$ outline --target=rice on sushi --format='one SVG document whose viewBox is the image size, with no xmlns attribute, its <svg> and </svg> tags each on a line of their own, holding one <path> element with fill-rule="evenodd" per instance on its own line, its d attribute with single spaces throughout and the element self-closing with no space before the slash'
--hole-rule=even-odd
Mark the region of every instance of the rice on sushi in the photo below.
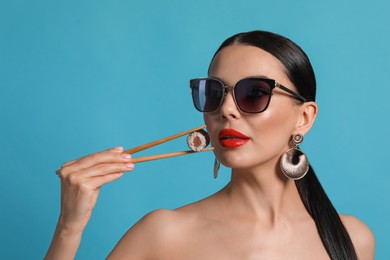
<svg viewBox="0 0 390 260">
<path fill-rule="evenodd" d="M 201 130 L 193 132 L 187 137 L 187 143 L 189 148 L 193 151 L 197 152 L 201 151 L 206 147 L 207 147 L 210 142 L 210 138 L 208 134 L 205 130 L 201 129 Z"/>
</svg>

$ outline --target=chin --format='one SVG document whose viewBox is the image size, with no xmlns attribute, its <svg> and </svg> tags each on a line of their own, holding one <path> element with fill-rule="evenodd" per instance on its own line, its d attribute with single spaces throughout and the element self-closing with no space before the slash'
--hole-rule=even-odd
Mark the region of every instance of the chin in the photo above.
<svg viewBox="0 0 390 260">
<path fill-rule="evenodd" d="M 258 163 L 252 162 L 246 158 L 242 158 L 238 157 L 237 156 L 233 158 L 229 158 L 225 156 L 221 157 L 217 157 L 220 162 L 220 163 L 229 168 L 236 169 L 245 168 L 249 168 L 254 166 Z"/>
<path fill-rule="evenodd" d="M 279 155 L 267 156 L 268 157 L 260 156 L 257 152 L 257 156 L 241 156 L 236 153 L 234 154 L 230 154 L 222 153 L 217 156 L 217 158 L 220 162 L 220 163 L 229 168 L 236 169 L 250 169 L 268 165 L 268 167 L 271 163 L 272 165 L 278 162 L 280 157 Z"/>
</svg>

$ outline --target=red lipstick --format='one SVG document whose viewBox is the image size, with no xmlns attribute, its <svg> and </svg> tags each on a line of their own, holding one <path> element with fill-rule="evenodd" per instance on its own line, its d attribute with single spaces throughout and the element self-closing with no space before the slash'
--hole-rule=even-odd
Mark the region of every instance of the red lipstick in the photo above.
<svg viewBox="0 0 390 260">
<path fill-rule="evenodd" d="M 228 148 L 236 148 L 243 145 L 251 139 L 247 136 L 233 129 L 227 129 L 227 128 L 220 131 L 218 137 L 220 143 L 223 147 Z"/>
</svg>

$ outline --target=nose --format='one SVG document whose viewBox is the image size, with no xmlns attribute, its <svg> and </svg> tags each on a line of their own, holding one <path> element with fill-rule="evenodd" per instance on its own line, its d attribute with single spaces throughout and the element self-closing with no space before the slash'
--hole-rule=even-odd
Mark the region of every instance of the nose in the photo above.
<svg viewBox="0 0 390 260">
<path fill-rule="evenodd" d="M 220 108 L 220 113 L 222 117 L 227 119 L 230 120 L 235 119 L 239 119 L 240 117 L 240 112 L 234 100 L 233 95 L 231 89 L 226 95 L 222 104 Z"/>
</svg>

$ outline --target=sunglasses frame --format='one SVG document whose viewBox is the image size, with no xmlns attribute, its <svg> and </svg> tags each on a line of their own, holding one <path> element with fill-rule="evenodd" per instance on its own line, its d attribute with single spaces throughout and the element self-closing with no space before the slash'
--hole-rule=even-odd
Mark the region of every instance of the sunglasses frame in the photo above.
<svg viewBox="0 0 390 260">
<path fill-rule="evenodd" d="M 271 100 L 271 96 L 273 95 L 273 90 L 277 87 L 282 90 L 292 95 L 292 97 L 303 102 L 307 102 L 307 99 L 302 96 L 296 92 L 286 87 L 272 79 L 261 77 L 249 77 L 241 79 L 232 86 L 228 86 L 224 84 L 221 80 L 217 78 L 208 77 L 196 78 L 190 80 L 190 87 L 192 92 L 194 87 L 191 83 L 195 81 L 206 80 L 211 80 L 219 82 L 222 86 L 223 96 L 218 106 L 215 110 L 209 111 L 202 111 L 198 109 L 196 105 L 193 97 L 191 92 L 192 99 L 195 107 L 199 112 L 207 113 L 212 112 L 219 110 L 225 99 L 229 89 L 231 88 L 234 101 L 236 106 L 241 112 L 253 114 L 264 112 L 268 107 Z M 267 83 L 270 88 L 270 92 L 268 96 L 268 100 L 266 105 L 264 109 L 258 112 L 248 112 L 243 110 L 238 104 L 235 96 L 234 89 L 237 85 L 239 83 L 246 79 L 251 79 L 260 80 Z"/>
</svg>

